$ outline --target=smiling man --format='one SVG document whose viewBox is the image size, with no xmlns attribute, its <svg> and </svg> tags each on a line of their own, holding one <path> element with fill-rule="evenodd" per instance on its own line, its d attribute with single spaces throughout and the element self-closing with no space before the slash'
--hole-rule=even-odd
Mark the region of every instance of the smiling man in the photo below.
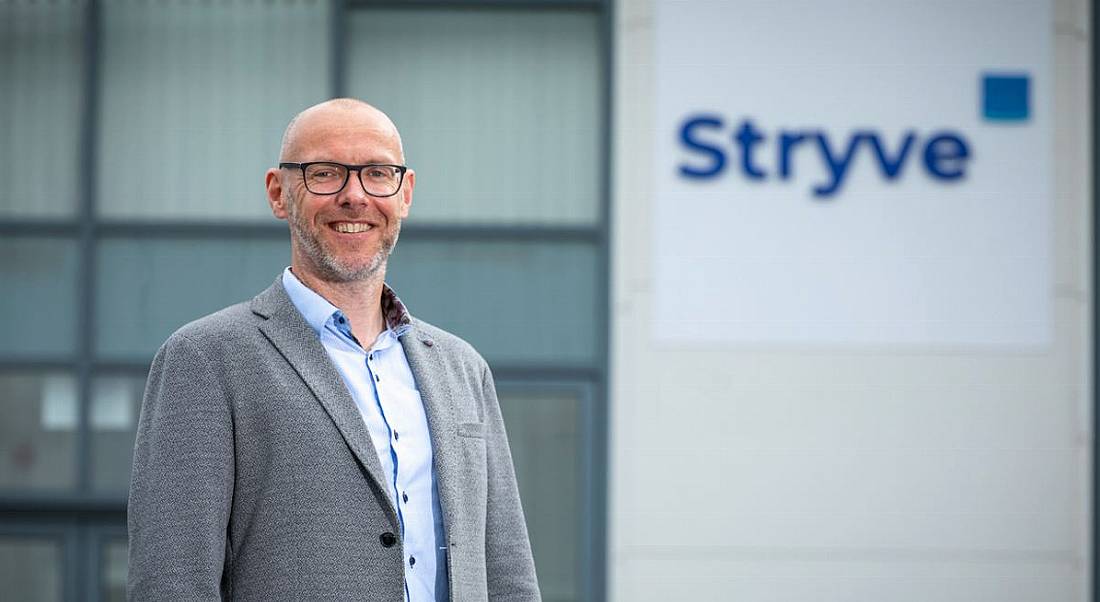
<svg viewBox="0 0 1100 602">
<path fill-rule="evenodd" d="M 508 445 L 491 374 L 484 360 L 465 341 L 412 317 L 385 280 L 387 262 L 412 203 L 415 173 L 406 167 L 398 130 L 383 112 L 355 99 L 335 99 L 307 109 L 293 119 L 284 134 L 279 166 L 266 172 L 267 197 L 274 215 L 289 222 L 292 264 L 259 296 L 186 325 L 170 337 L 154 358 L 139 421 L 129 502 L 129 596 L 137 600 L 295 600 L 318 599 L 398 601 L 539 600 L 539 593 Z"/>
</svg>

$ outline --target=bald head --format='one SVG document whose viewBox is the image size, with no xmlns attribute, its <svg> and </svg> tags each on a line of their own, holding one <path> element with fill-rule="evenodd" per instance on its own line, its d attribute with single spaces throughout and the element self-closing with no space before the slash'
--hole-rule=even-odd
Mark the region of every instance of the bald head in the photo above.
<svg viewBox="0 0 1100 602">
<path fill-rule="evenodd" d="M 336 98 L 312 106 L 304 110 L 291 119 L 283 135 L 279 161 L 307 161 L 316 159 L 300 157 L 302 150 L 315 136 L 323 136 L 327 132 L 355 127 L 372 129 L 380 138 L 391 138 L 396 147 L 400 163 L 404 164 L 404 154 L 400 135 L 396 127 L 387 115 L 375 107 L 363 101 L 352 98 Z"/>
<path fill-rule="evenodd" d="M 397 240 L 402 220 L 408 216 L 416 179 L 414 170 L 405 167 L 400 137 L 394 124 L 384 113 L 362 101 L 343 98 L 324 102 L 304 110 L 292 119 L 285 132 L 280 153 L 280 165 L 265 171 L 267 199 L 274 217 L 288 221 L 291 235 L 291 263 L 295 273 L 304 281 L 338 283 L 376 281 L 379 286 L 384 278 L 386 261 Z M 342 188 L 317 192 L 310 189 L 309 178 L 315 183 L 334 184 L 336 180 L 325 178 L 339 172 L 330 164 L 342 164 L 357 172 L 354 180 L 345 172 Z M 308 163 L 330 163 L 329 167 L 310 169 L 301 165 Z M 401 169 L 387 171 L 380 166 L 399 165 Z M 387 174 L 400 178 L 385 180 Z M 367 169 L 368 164 L 379 168 Z"/>
</svg>

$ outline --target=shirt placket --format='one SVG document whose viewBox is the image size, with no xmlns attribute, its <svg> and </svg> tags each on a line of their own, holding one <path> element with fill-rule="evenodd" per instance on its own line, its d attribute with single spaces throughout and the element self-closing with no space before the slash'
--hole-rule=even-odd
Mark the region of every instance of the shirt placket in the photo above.
<svg viewBox="0 0 1100 602">
<path fill-rule="evenodd" d="M 389 442 L 393 467 L 393 475 L 392 490 L 402 533 L 407 570 L 415 570 L 417 560 L 415 542 L 410 541 L 406 529 L 405 511 L 409 500 L 405 464 L 400 460 L 408 444 L 408 436 L 409 432 L 401 422 L 402 413 L 388 407 L 393 396 L 387 394 L 386 389 L 391 386 L 394 375 L 385 373 L 384 354 L 389 352 L 394 342 L 386 335 L 366 354 L 366 366 L 374 387 L 379 410 L 389 430 Z M 410 598 L 409 587 L 406 579 L 406 599 Z M 402 441 L 402 430 L 406 433 L 405 442 Z"/>
<path fill-rule="evenodd" d="M 389 484 L 399 522 L 405 555 L 406 570 L 416 570 L 423 542 L 410 540 L 406 527 L 405 512 L 410 503 L 409 486 L 409 462 L 416 462 L 418 458 L 412 458 L 409 437 L 412 433 L 411 426 L 402 423 L 406 415 L 397 408 L 391 407 L 395 395 L 386 391 L 397 384 L 397 375 L 387 373 L 386 353 L 393 353 L 393 347 L 399 344 L 389 330 L 384 332 L 374 343 L 369 350 L 365 350 L 351 332 L 349 322 L 340 311 L 333 313 L 332 324 L 345 340 L 362 353 L 369 380 L 374 390 L 374 400 L 383 423 L 388 430 L 388 444 L 392 466 L 392 480 Z M 406 578 L 405 589 L 406 600 L 410 599 L 409 583 Z"/>
</svg>

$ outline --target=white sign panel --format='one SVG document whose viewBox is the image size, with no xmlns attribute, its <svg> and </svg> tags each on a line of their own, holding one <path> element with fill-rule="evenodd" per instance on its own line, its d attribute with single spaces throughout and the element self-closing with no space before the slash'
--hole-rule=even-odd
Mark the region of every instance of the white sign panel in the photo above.
<svg viewBox="0 0 1100 602">
<path fill-rule="evenodd" d="M 1050 225 L 1050 2 L 868 0 L 796 2 L 655 0 L 656 95 L 654 245 L 655 292 L 654 337 L 672 343 L 1042 346 L 1049 342 L 1051 306 Z"/>
</svg>

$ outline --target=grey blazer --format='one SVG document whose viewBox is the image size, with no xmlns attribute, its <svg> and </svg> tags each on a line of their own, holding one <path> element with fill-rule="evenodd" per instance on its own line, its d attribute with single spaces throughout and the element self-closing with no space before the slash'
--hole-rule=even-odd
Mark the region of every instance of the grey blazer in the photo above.
<svg viewBox="0 0 1100 602">
<path fill-rule="evenodd" d="M 139 421 L 128 507 L 129 546 L 128 597 L 135 600 L 360 600 L 397 602 L 404 599 L 404 558 L 397 515 L 367 429 L 346 388 L 312 328 L 301 317 L 278 280 L 250 302 L 232 306 L 181 328 L 161 347 L 152 364 Z M 413 318 L 410 329 L 400 338 L 417 383 L 428 417 L 447 542 L 451 601 L 540 600 L 540 596 L 508 444 L 491 374 L 484 360 L 463 340 Z"/>
</svg>

